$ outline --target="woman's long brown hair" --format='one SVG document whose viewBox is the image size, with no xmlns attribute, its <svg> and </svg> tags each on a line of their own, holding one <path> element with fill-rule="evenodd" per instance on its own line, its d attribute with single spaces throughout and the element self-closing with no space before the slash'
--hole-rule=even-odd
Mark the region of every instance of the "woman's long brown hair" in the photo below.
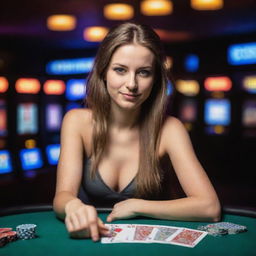
<svg viewBox="0 0 256 256">
<path fill-rule="evenodd" d="M 167 83 L 167 72 L 165 66 L 165 57 L 163 53 L 162 45 L 159 37 L 150 27 L 143 25 L 139 25 L 132 23 L 124 23 L 110 30 L 110 31 L 101 44 L 97 53 L 92 71 L 88 77 L 86 103 L 88 107 L 92 110 L 93 116 L 93 131 L 91 163 L 91 177 L 94 177 L 96 171 L 106 146 L 108 133 L 108 123 L 110 112 L 110 104 L 111 100 L 106 88 L 105 81 L 106 73 L 113 54 L 119 46 L 135 43 L 145 47 L 152 51 L 154 55 L 155 67 L 154 78 L 154 82 L 150 96 L 147 99 L 142 105 L 139 119 L 140 139 L 140 145 L 139 166 L 135 181 L 136 181 L 136 197 L 148 198 L 160 191 L 161 187 L 161 170 L 159 165 L 158 152 L 160 133 L 164 119 L 167 99 L 166 91 Z"/>
</svg>

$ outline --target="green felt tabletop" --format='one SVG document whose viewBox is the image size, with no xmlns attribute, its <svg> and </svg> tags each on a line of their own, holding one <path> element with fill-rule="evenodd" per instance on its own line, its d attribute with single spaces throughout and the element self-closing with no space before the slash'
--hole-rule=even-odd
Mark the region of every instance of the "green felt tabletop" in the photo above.
<svg viewBox="0 0 256 256">
<path fill-rule="evenodd" d="M 136 256 L 151 255 L 189 255 L 231 255 L 256 256 L 256 218 L 232 215 L 224 215 L 222 221 L 226 221 L 247 226 L 248 231 L 240 234 L 215 237 L 208 235 L 193 248 L 184 247 L 175 245 L 157 244 L 122 243 L 118 244 L 102 244 L 99 242 L 93 242 L 89 239 L 71 239 L 66 230 L 64 223 L 56 218 L 54 212 L 50 211 L 38 212 L 5 216 L 0 218 L 0 227 L 10 227 L 14 229 L 21 224 L 32 223 L 37 225 L 36 233 L 38 238 L 29 240 L 20 240 L 9 243 L 4 247 L 0 248 L 0 256 L 20 255 L 27 256 L 63 255 L 80 256 L 89 256 L 123 255 L 121 256 L 132 255 Z M 113 223 L 131 223 L 138 224 L 165 225 L 197 229 L 198 225 L 209 224 L 204 222 L 183 222 L 151 219 L 147 218 L 136 218 L 138 219 L 120 220 Z M 99 213 L 100 216 L 104 222 L 108 213 Z"/>
</svg>

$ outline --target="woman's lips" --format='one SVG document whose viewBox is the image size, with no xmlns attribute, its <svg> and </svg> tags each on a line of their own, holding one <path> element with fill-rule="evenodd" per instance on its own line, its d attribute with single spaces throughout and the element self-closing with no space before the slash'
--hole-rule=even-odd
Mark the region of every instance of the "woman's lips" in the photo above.
<svg viewBox="0 0 256 256">
<path fill-rule="evenodd" d="M 136 99 L 139 95 L 140 94 L 134 94 L 124 93 L 120 92 L 124 97 L 124 98 L 128 100 L 132 100 Z"/>
</svg>

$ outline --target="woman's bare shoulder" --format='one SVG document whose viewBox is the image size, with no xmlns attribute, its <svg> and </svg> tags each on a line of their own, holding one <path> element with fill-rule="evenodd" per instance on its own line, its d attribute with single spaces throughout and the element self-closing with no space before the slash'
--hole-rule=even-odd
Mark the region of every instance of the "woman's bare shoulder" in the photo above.
<svg viewBox="0 0 256 256">
<path fill-rule="evenodd" d="M 77 139 L 77 141 L 82 141 L 87 154 L 88 155 L 90 155 L 91 149 L 91 141 L 93 128 L 92 115 L 92 111 L 89 109 L 72 109 L 66 113 L 63 119 L 62 127 L 62 131 L 61 133 L 64 140 L 68 138 L 72 138 L 73 141 Z"/>
<path fill-rule="evenodd" d="M 174 145 L 179 142 L 180 139 L 185 137 L 187 136 L 187 132 L 183 124 L 180 120 L 175 117 L 171 116 L 170 116 L 168 117 L 167 117 L 163 125 L 161 133 L 160 142 L 161 147 L 162 151 L 166 151 L 170 146 Z"/>
<path fill-rule="evenodd" d="M 70 122 L 74 125 L 78 125 L 83 124 L 83 125 L 87 124 L 91 124 L 92 122 L 92 111 L 89 109 L 73 109 L 69 111 L 65 114 L 63 121 L 66 122 Z"/>
<path fill-rule="evenodd" d="M 174 132 L 181 129 L 185 129 L 183 123 L 177 118 L 172 116 L 168 116 L 165 120 L 164 124 L 163 125 L 163 130 L 162 128 L 163 133 L 170 132 L 168 133 L 173 132 Z"/>
</svg>

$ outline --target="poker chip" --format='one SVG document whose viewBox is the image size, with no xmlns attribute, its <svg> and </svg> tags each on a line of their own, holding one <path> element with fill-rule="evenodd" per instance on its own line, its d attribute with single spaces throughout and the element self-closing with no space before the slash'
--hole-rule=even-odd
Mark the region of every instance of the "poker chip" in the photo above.
<svg viewBox="0 0 256 256">
<path fill-rule="evenodd" d="M 9 232 L 7 231 L 12 231 L 12 228 L 0 228 L 0 233 Z"/>
<path fill-rule="evenodd" d="M 5 245 L 9 242 L 12 242 L 18 239 L 17 234 L 17 232 L 13 231 L 12 232 L 12 228 L 3 228 L 5 229 L 1 229 L 0 236 L 0 247 L 4 246 Z"/>
<path fill-rule="evenodd" d="M 247 227 L 233 223 L 227 222 L 220 222 L 218 223 L 210 224 L 203 226 L 199 226 L 198 229 L 201 230 L 208 232 L 208 234 L 215 236 L 222 235 L 232 234 L 236 234 L 247 231 Z"/>
<path fill-rule="evenodd" d="M 23 224 L 16 227 L 16 229 L 18 238 L 24 240 L 32 239 L 36 237 L 36 225 L 34 224 Z"/>
<path fill-rule="evenodd" d="M 1 247 L 5 246 L 8 242 L 8 241 L 7 237 L 3 234 L 0 234 L 0 247 Z"/>
</svg>

